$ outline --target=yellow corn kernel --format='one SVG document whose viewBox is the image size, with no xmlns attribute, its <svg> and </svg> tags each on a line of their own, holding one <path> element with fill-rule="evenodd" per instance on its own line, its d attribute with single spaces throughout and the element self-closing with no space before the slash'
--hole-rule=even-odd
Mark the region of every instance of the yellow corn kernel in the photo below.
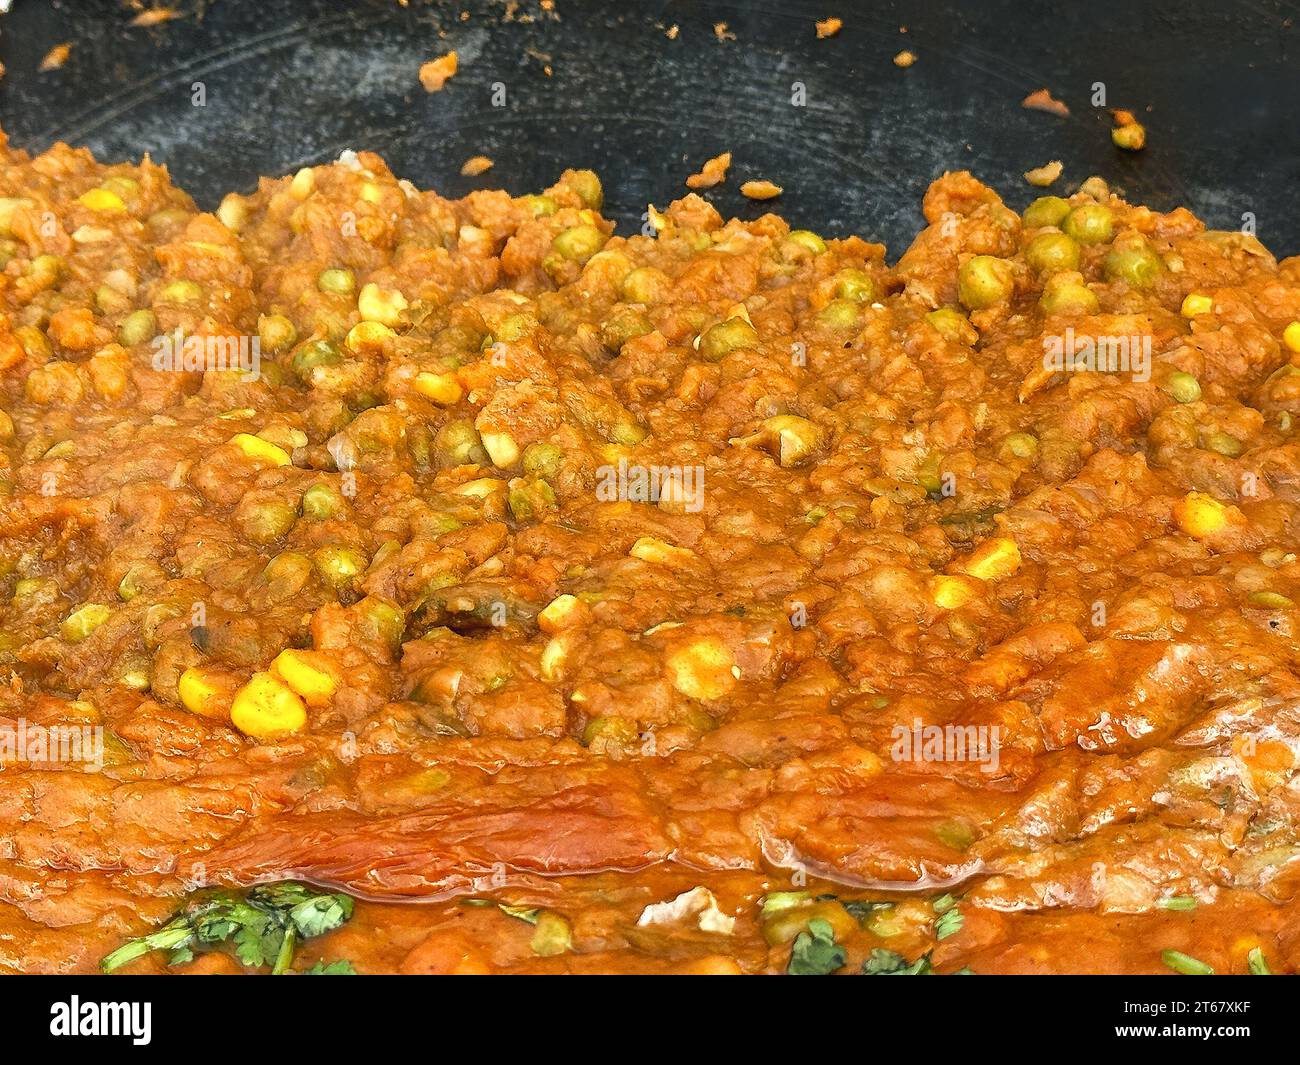
<svg viewBox="0 0 1300 1065">
<path fill-rule="evenodd" d="M 279 654 L 271 664 L 271 670 L 310 706 L 323 706 L 328 704 L 338 686 L 338 671 L 332 662 L 322 653 L 307 650 L 287 649 Z"/>
<path fill-rule="evenodd" d="M 1300 321 L 1293 321 L 1286 326 L 1283 333 L 1283 341 L 1286 347 L 1291 351 L 1296 353 L 1300 353 Z"/>
<path fill-rule="evenodd" d="M 371 351 L 379 351 L 383 349 L 384 344 L 396 336 L 393 330 L 387 326 L 376 321 L 361 321 L 351 329 L 345 339 L 345 345 L 351 350 L 360 352 Z"/>
<path fill-rule="evenodd" d="M 408 308 L 408 303 L 400 291 L 383 288 L 372 282 L 363 286 L 358 296 L 358 311 L 364 320 L 375 322 L 391 327 L 397 326 L 402 322 L 403 314 Z"/>
<path fill-rule="evenodd" d="M 289 187 L 290 194 L 300 200 L 305 200 L 315 188 L 315 176 L 312 167 L 304 167 L 297 172 L 291 181 Z"/>
<path fill-rule="evenodd" d="M 629 551 L 629 556 L 648 562 L 671 566 L 675 566 L 688 563 L 697 557 L 693 551 L 672 545 L 654 537 L 641 537 L 633 544 Z"/>
<path fill-rule="evenodd" d="M 77 201 L 91 210 L 107 213 L 124 213 L 126 209 L 125 203 L 118 195 L 106 189 L 100 188 L 93 188 L 80 196 Z"/>
<path fill-rule="evenodd" d="M 307 723 L 306 708 L 301 698 L 284 682 L 268 672 L 258 672 L 236 693 L 231 710 L 231 721 L 241 732 L 256 739 L 261 739 L 291 734 L 300 731 Z"/>
<path fill-rule="evenodd" d="M 1185 298 L 1181 306 L 1181 315 L 1189 319 L 1200 315 L 1211 313 L 1213 309 L 1213 300 L 1210 296 L 1198 293 L 1190 293 Z"/>
<path fill-rule="evenodd" d="M 941 575 L 935 578 L 931 583 L 931 592 L 934 605 L 945 610 L 955 610 L 963 606 L 979 594 L 979 587 L 972 578 L 960 576 Z"/>
<path fill-rule="evenodd" d="M 1198 539 L 1213 536 L 1222 531 L 1231 523 L 1243 520 L 1244 516 L 1235 506 L 1223 503 L 1208 494 L 1197 492 L 1190 492 L 1174 506 L 1173 513 L 1176 523 L 1184 533 Z"/>
<path fill-rule="evenodd" d="M 738 679 L 738 670 L 730 650 L 722 640 L 716 637 L 703 637 L 680 646 L 669 653 L 666 660 L 673 684 L 677 691 L 689 698 L 704 701 L 720 699 L 732 690 Z"/>
<path fill-rule="evenodd" d="M 480 437 L 483 446 L 494 465 L 499 468 L 507 468 L 515 464 L 520 456 L 520 449 L 511 435 L 503 432 L 481 432 Z"/>
<path fill-rule="evenodd" d="M 382 198 L 382 188 L 377 184 L 373 182 L 365 182 L 361 188 L 361 199 L 365 202 L 375 204 L 379 203 Z"/>
<path fill-rule="evenodd" d="M 585 602 L 570 594 L 562 594 L 554 599 L 537 614 L 537 622 L 542 631 L 551 634 L 573 627 L 586 621 L 590 615 L 590 610 Z"/>
<path fill-rule="evenodd" d="M 453 372 L 437 374 L 428 372 L 421 372 L 414 378 L 414 388 L 418 393 L 436 403 L 446 406 L 454 405 L 463 397 L 464 391 Z"/>
<path fill-rule="evenodd" d="M 216 212 L 218 218 L 226 228 L 234 232 L 238 232 L 247 224 L 249 217 L 249 211 L 246 200 L 238 193 L 230 193 L 223 198 Z"/>
<path fill-rule="evenodd" d="M 246 456 L 267 462 L 276 466 L 282 466 L 291 464 L 291 458 L 286 451 L 272 443 L 252 434 L 241 433 L 233 437 L 232 441 Z"/>
<path fill-rule="evenodd" d="M 577 631 L 570 629 L 559 633 L 551 638 L 540 655 L 540 672 L 542 679 L 548 682 L 562 680 L 567 660 L 575 646 L 578 635 Z"/>
<path fill-rule="evenodd" d="M 1014 540 L 1004 537 L 993 537 L 983 542 L 971 555 L 961 568 L 964 573 L 981 580 L 996 580 L 1010 576 L 1018 570 L 1022 561 L 1021 554 Z"/>
<path fill-rule="evenodd" d="M 183 706 L 191 712 L 207 718 L 225 718 L 228 714 L 232 693 L 223 675 L 201 667 L 190 667 L 183 672 L 178 681 L 178 692 Z"/>
</svg>

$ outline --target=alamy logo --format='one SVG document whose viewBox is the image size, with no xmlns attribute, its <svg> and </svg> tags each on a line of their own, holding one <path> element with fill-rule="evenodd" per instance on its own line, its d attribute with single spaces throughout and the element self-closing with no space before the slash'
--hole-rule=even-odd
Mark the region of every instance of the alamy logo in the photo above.
<svg viewBox="0 0 1300 1065">
<path fill-rule="evenodd" d="M 891 758 L 896 762 L 974 762 L 979 764 L 982 772 L 991 774 L 999 771 L 1001 726 L 924 724 L 916 717 L 910 726 L 902 724 L 896 725 L 891 729 Z"/>
<path fill-rule="evenodd" d="M 1150 335 L 1130 335 L 1124 336 L 1084 334 L 1076 337 L 1073 327 L 1068 327 L 1062 335 L 1050 335 L 1043 338 L 1043 365 L 1045 370 L 1056 372 L 1098 372 L 1130 374 L 1135 383 L 1150 381 L 1151 367 L 1152 339 Z"/>
<path fill-rule="evenodd" d="M 51 1006 L 50 1035 L 55 1036 L 130 1036 L 133 1044 L 139 1046 L 148 1045 L 151 1041 L 151 1002 L 82 1002 L 78 995 L 71 995 L 69 1001 L 56 1001 Z"/>
<path fill-rule="evenodd" d="M 151 343 L 154 349 L 152 364 L 154 370 L 172 372 L 241 371 L 246 382 L 258 379 L 260 368 L 260 340 L 259 336 L 227 335 L 186 336 L 179 327 L 173 333 L 156 336 Z"/>
<path fill-rule="evenodd" d="M 0 724 L 0 769 L 13 762 L 42 763 L 80 763 L 95 771 L 102 769 L 104 761 L 104 731 L 102 726 L 77 726 L 65 725 L 43 726 L 31 724 L 21 717 L 15 724 Z"/>
<path fill-rule="evenodd" d="M 596 496 L 600 502 L 626 501 L 631 502 L 660 502 L 681 503 L 686 512 L 697 513 L 703 508 L 704 467 L 700 466 L 666 466 L 629 464 L 626 459 L 620 458 L 617 465 L 603 465 L 597 468 Z"/>
</svg>

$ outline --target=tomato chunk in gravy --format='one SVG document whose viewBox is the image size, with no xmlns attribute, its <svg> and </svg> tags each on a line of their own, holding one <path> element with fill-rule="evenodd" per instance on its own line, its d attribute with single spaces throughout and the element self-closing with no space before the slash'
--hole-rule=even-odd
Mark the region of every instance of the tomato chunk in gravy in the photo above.
<svg viewBox="0 0 1300 1065">
<path fill-rule="evenodd" d="M 366 151 L 272 181 L 205 214 L 153 163 L 108 166 L 61 144 L 37 158 L 3 147 L 0 187 L 0 971 L 170 971 L 251 972 L 334 964 L 362 972 L 696 972 L 743 973 L 1295 971 L 1300 965 L 1300 784 L 1294 770 L 1300 745 L 1300 259 L 1278 262 L 1256 238 L 1122 202 L 1100 179 L 1017 213 L 967 172 L 944 174 L 923 196 L 925 226 L 893 266 L 881 245 L 794 229 L 774 214 L 730 222 L 694 193 L 651 215 L 653 235 L 616 236 L 595 173 L 571 170 L 534 196 L 482 190 L 455 201 L 415 188 Z M 232 946 L 213 904 L 298 943 L 265 956 Z"/>
</svg>

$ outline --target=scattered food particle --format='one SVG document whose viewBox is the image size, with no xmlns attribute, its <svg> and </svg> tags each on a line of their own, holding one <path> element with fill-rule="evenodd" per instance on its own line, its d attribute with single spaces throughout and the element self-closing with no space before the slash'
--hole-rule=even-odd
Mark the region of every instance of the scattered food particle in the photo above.
<svg viewBox="0 0 1300 1065">
<path fill-rule="evenodd" d="M 1029 109 L 1042 111 L 1066 118 L 1070 113 L 1068 106 L 1063 102 L 1054 98 L 1046 88 L 1042 88 L 1026 96 L 1022 102 L 1022 107 Z"/>
<path fill-rule="evenodd" d="M 1130 151 L 1137 151 L 1144 148 L 1146 141 L 1146 127 L 1138 122 L 1131 112 L 1121 109 L 1115 109 L 1111 112 L 1115 125 L 1111 132 L 1112 142 L 1119 148 Z"/>
<path fill-rule="evenodd" d="M 740 190 L 745 197 L 755 200 L 769 200 L 777 197 L 783 193 L 783 187 L 766 180 L 749 180 L 742 184 Z"/>
<path fill-rule="evenodd" d="M 915 54 L 907 50 L 900 52 L 893 57 L 893 62 L 895 66 L 905 69 L 910 67 L 916 62 L 916 58 Z"/>
<path fill-rule="evenodd" d="M 4 63 L 0 63 L 0 78 L 4 77 L 6 70 Z"/>
<path fill-rule="evenodd" d="M 1054 160 L 1042 166 L 1026 171 L 1023 176 L 1029 184 L 1039 187 L 1047 187 L 1059 179 L 1063 170 L 1063 163 L 1059 160 Z"/>
<path fill-rule="evenodd" d="M 62 43 L 51 48 L 41 61 L 38 69 L 42 72 L 46 72 L 60 69 L 66 62 L 70 54 L 72 45 L 68 43 Z"/>
<path fill-rule="evenodd" d="M 733 41 L 737 39 L 735 34 L 728 29 L 728 23 L 724 22 L 718 22 L 714 24 L 713 31 L 718 41 Z"/>
<path fill-rule="evenodd" d="M 841 19 L 835 17 L 831 17 L 826 19 L 815 22 L 817 39 L 822 39 L 832 37 L 839 33 L 843 24 Z"/>
<path fill-rule="evenodd" d="M 438 58 L 425 63 L 419 68 L 419 79 L 426 92 L 433 93 L 441 90 L 447 81 L 457 73 L 458 67 L 458 54 L 454 50 Z"/>
<path fill-rule="evenodd" d="M 680 32 L 679 24 L 674 24 L 666 30 L 666 37 L 670 40 L 676 40 Z"/>
<path fill-rule="evenodd" d="M 179 12 L 174 9 L 165 7 L 160 7 L 143 11 L 130 20 L 129 25 L 135 27 L 148 27 L 157 25 L 171 20 L 180 17 Z"/>
<path fill-rule="evenodd" d="M 690 175 L 685 182 L 688 187 L 694 189 L 702 189 L 711 188 L 719 184 L 724 180 L 731 163 L 732 156 L 730 152 L 725 152 L 706 161 L 698 173 Z"/>
<path fill-rule="evenodd" d="M 490 157 L 478 155 L 467 160 L 460 169 L 461 175 L 473 177 L 481 175 L 493 167 L 494 163 Z"/>
</svg>

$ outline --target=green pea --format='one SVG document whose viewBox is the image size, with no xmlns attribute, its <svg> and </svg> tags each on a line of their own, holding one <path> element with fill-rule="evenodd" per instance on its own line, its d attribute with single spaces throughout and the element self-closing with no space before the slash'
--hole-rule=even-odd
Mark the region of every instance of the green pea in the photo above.
<svg viewBox="0 0 1300 1065">
<path fill-rule="evenodd" d="M 201 301 L 204 295 L 202 287 L 198 283 L 188 280 L 177 280 L 164 285 L 158 292 L 156 302 L 179 304 L 194 304 Z"/>
<path fill-rule="evenodd" d="M 154 312 L 148 309 L 141 309 L 133 312 L 126 317 L 119 326 L 118 335 L 119 342 L 128 347 L 146 343 L 153 339 L 157 334 L 157 320 Z"/>
<path fill-rule="evenodd" d="M 835 293 L 838 298 L 863 303 L 873 303 L 878 297 L 878 288 L 873 278 L 864 271 L 856 269 L 847 269 L 837 275 Z"/>
<path fill-rule="evenodd" d="M 733 350 L 756 347 L 758 340 L 758 335 L 754 327 L 743 319 L 737 317 L 715 324 L 703 333 L 699 339 L 698 351 L 703 358 L 712 362 L 720 361 Z"/>
<path fill-rule="evenodd" d="M 304 493 L 302 499 L 302 510 L 304 517 L 314 521 L 326 520 L 337 516 L 342 513 L 346 505 L 342 496 L 332 486 L 317 483 L 311 486 Z"/>
<path fill-rule="evenodd" d="M 1032 459 L 1037 455 L 1039 448 L 1039 441 L 1033 434 L 1025 432 L 1013 432 L 1004 439 L 1004 443 L 1014 456 L 1023 459 Z"/>
<path fill-rule="evenodd" d="M 640 735 L 635 720 L 623 716 L 609 715 L 592 718 L 584 728 L 582 743 L 587 747 L 601 753 L 611 748 L 621 750 L 635 743 Z"/>
<path fill-rule="evenodd" d="M 1071 210 L 1068 201 L 1060 197 L 1052 196 L 1044 196 L 1036 199 L 1026 209 L 1022 218 L 1022 225 L 1027 228 L 1038 228 L 1048 226 L 1060 226 Z"/>
<path fill-rule="evenodd" d="M 1183 371 L 1176 371 L 1170 374 L 1166 382 L 1166 389 L 1177 403 L 1184 404 L 1198 401 L 1202 395 L 1202 389 L 1196 377 Z"/>
<path fill-rule="evenodd" d="M 1046 231 L 1038 234 L 1031 240 L 1025 249 L 1024 255 L 1027 263 L 1036 270 L 1043 273 L 1053 273 L 1061 271 L 1072 271 L 1078 268 L 1081 256 L 1081 248 L 1075 240 L 1061 232 Z"/>
<path fill-rule="evenodd" d="M 312 556 L 312 563 L 325 581 L 337 588 L 348 584 L 364 573 L 368 565 L 365 555 L 358 550 L 340 545 L 326 545 L 316 550 Z"/>
<path fill-rule="evenodd" d="M 1081 274 L 1070 272 L 1052 275 L 1048 280 L 1040 299 L 1040 306 L 1048 315 L 1079 314 L 1085 315 L 1098 313 L 1099 302 L 1095 294 L 1083 284 Z"/>
<path fill-rule="evenodd" d="M 1014 275 L 1012 267 L 1006 260 L 986 255 L 977 255 L 966 261 L 958 271 L 958 291 L 961 302 L 971 310 L 987 308 L 1006 300 L 1011 296 L 1014 288 Z"/>
<path fill-rule="evenodd" d="M 368 596 L 356 604 L 360 635 L 383 642 L 392 651 L 396 651 L 400 645 L 405 629 L 405 617 L 400 609 L 386 601 L 373 596 Z"/>
<path fill-rule="evenodd" d="M 287 501 L 278 499 L 265 499 L 236 509 L 236 518 L 244 534 L 255 543 L 268 544 L 286 535 L 294 526 L 298 515 L 297 508 Z"/>
<path fill-rule="evenodd" d="M 558 208 L 556 201 L 550 195 L 540 194 L 532 194 L 521 197 L 521 202 L 532 214 L 534 218 L 551 216 L 555 214 Z"/>
<path fill-rule="evenodd" d="M 967 342 L 972 336 L 974 330 L 965 314 L 955 308 L 945 307 L 926 313 L 926 320 L 947 339 L 958 343 Z"/>
<path fill-rule="evenodd" d="M 630 307 L 622 307 L 614 312 L 601 327 L 601 339 L 605 346 L 617 353 L 629 339 L 649 333 L 654 329 L 646 315 Z"/>
<path fill-rule="evenodd" d="M 559 475 L 563 467 L 564 452 L 556 445 L 544 441 L 529 445 L 523 452 L 522 460 L 524 471 L 529 475 L 550 481 Z"/>
<path fill-rule="evenodd" d="M 555 237 L 552 245 L 555 252 L 567 259 L 578 261 L 588 259 L 597 252 L 605 242 L 605 237 L 596 227 L 589 225 L 578 225 L 564 230 Z"/>
<path fill-rule="evenodd" d="M 664 298 L 671 287 L 671 281 L 665 273 L 653 267 L 643 267 L 632 270 L 624 279 L 622 285 L 622 295 L 630 302 L 648 304 L 660 301 Z"/>
<path fill-rule="evenodd" d="M 594 210 L 599 210 L 603 204 L 603 189 L 601 181 L 595 172 L 588 170 L 578 170 L 570 173 L 567 177 L 567 183 L 578 195 L 585 207 Z"/>
<path fill-rule="evenodd" d="M 350 269 L 340 268 L 329 268 L 320 272 L 317 279 L 317 285 L 320 291 L 344 295 L 352 293 L 356 288 L 355 276 Z"/>
<path fill-rule="evenodd" d="M 1123 281 L 1133 288 L 1149 288 L 1164 270 L 1163 261 L 1144 236 L 1134 233 L 1126 233 L 1116 240 L 1104 261 L 1104 273 L 1109 281 Z"/>
<path fill-rule="evenodd" d="M 330 341 L 319 339 L 306 342 L 295 351 L 290 361 L 291 368 L 299 377 L 305 380 L 316 367 L 336 365 L 342 361 L 342 355 L 337 345 Z"/>
<path fill-rule="evenodd" d="M 130 306 L 130 300 L 122 293 L 108 284 L 101 284 L 95 289 L 94 302 L 97 310 L 103 314 L 113 314 L 120 313 Z"/>
<path fill-rule="evenodd" d="M 273 354 L 293 344 L 297 337 L 297 331 L 292 321 L 282 314 L 259 315 L 258 323 L 259 345 L 266 354 Z"/>
<path fill-rule="evenodd" d="M 787 239 L 815 256 L 823 254 L 827 251 L 826 241 L 814 232 L 807 230 L 794 230 L 788 234 Z"/>
<path fill-rule="evenodd" d="M 1070 211 L 1062 226 L 1065 233 L 1079 243 L 1087 245 L 1105 243 L 1111 239 L 1113 232 L 1113 213 L 1109 207 L 1101 204 L 1084 204 Z"/>
<path fill-rule="evenodd" d="M 846 299 L 834 299 L 816 315 L 819 323 L 829 328 L 839 330 L 851 328 L 858 324 L 859 306 L 856 302 Z"/>
<path fill-rule="evenodd" d="M 434 441 L 436 449 L 449 465 L 481 464 L 487 462 L 487 453 L 483 447 L 479 434 L 471 421 L 463 420 L 451 420 L 439 429 Z"/>
</svg>

